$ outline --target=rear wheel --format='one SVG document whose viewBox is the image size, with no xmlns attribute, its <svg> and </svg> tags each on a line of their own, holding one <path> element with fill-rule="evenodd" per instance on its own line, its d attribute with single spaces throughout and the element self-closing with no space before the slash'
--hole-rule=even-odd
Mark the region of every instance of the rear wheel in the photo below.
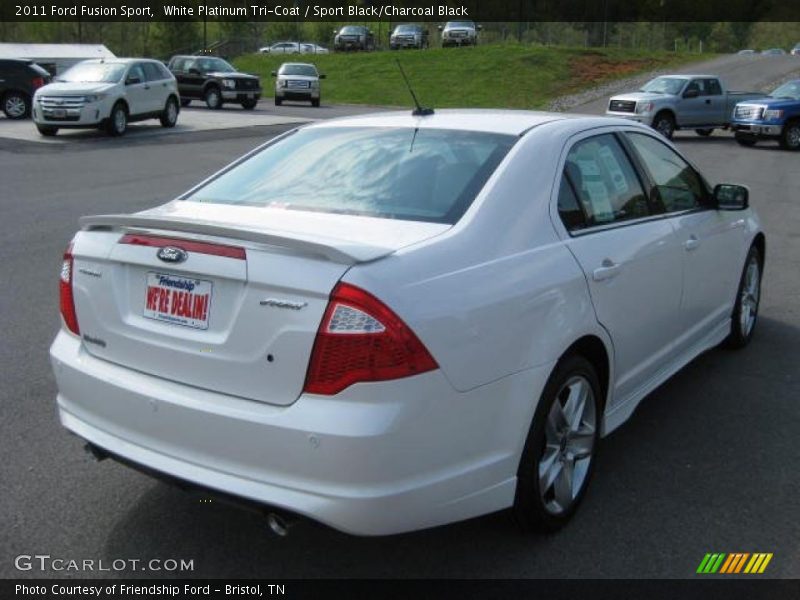
<svg viewBox="0 0 800 600">
<path fill-rule="evenodd" d="M 782 148 L 789 150 L 796 150 L 800 149 L 800 120 L 789 121 L 784 127 L 780 139 L 780 144 Z"/>
<path fill-rule="evenodd" d="M 737 143 L 743 146 L 751 147 L 757 144 L 757 140 L 754 136 L 750 136 L 745 134 L 736 133 L 734 137 Z"/>
<path fill-rule="evenodd" d="M 205 91 L 204 99 L 208 108 L 214 110 L 220 109 L 222 106 L 222 98 L 220 90 L 215 86 L 211 86 Z"/>
<path fill-rule="evenodd" d="M 124 105 L 119 101 L 113 108 L 106 124 L 106 132 L 110 135 L 116 137 L 121 136 L 126 132 L 128 119 L 127 111 Z"/>
<path fill-rule="evenodd" d="M 668 139 L 672 139 L 676 126 L 674 117 L 669 112 L 663 112 L 658 114 L 657 114 L 652 123 L 652 127 Z"/>
<path fill-rule="evenodd" d="M 581 356 L 573 355 L 561 360 L 547 382 L 538 405 L 525 445 L 519 467 L 514 507 L 515 516 L 523 530 L 554 531 L 565 525 L 577 509 L 585 494 L 593 469 L 598 439 L 601 413 L 601 389 L 597 375 L 591 363 Z"/>
<path fill-rule="evenodd" d="M 170 97 L 167 101 L 163 112 L 160 117 L 160 121 L 163 127 L 170 128 L 174 127 L 176 125 L 178 117 L 178 104 L 174 97 Z"/>
<path fill-rule="evenodd" d="M 36 125 L 37 129 L 41 135 L 48 137 L 55 136 L 58 131 L 57 127 L 41 125 Z"/>
<path fill-rule="evenodd" d="M 704 128 L 702 129 L 697 129 L 695 130 L 696 134 L 700 136 L 705 137 L 711 136 L 714 131 L 714 128 Z"/>
<path fill-rule="evenodd" d="M 12 119 L 20 119 L 27 118 L 30 113 L 30 99 L 25 93 L 16 91 L 9 91 L 3 98 L 3 111 L 7 118 Z"/>
<path fill-rule="evenodd" d="M 258 101 L 257 97 L 252 99 L 247 99 L 242 101 L 241 103 L 242 107 L 246 110 L 254 110 L 257 105 Z"/>
<path fill-rule="evenodd" d="M 732 319 L 731 331 L 724 343 L 727 347 L 737 349 L 746 346 L 752 338 L 757 321 L 761 289 L 762 263 L 759 249 L 753 246 L 747 256 L 741 277 L 733 312 Z"/>
</svg>

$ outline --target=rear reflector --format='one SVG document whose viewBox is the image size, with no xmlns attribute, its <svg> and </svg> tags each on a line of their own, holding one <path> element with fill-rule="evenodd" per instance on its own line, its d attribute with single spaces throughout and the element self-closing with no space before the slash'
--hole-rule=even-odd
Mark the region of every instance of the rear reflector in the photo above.
<svg viewBox="0 0 800 600">
<path fill-rule="evenodd" d="M 60 310 L 64 323 L 68 330 L 77 335 L 80 335 L 78 323 L 76 314 L 72 287 L 74 264 L 72 253 L 72 243 L 71 241 L 64 253 L 59 281 L 60 303 Z"/>
<path fill-rule="evenodd" d="M 35 90 L 45 85 L 45 81 L 43 77 L 34 77 L 31 82 L 32 88 Z"/>
<path fill-rule="evenodd" d="M 438 368 L 437 364 L 426 348 L 406 324 L 390 309 L 379 300 L 367 292 L 349 284 L 341 283 L 335 287 L 315 339 L 304 389 L 307 393 L 333 395 L 358 382 L 383 381 L 415 375 Z"/>
<path fill-rule="evenodd" d="M 154 247 L 159 248 L 167 246 L 174 246 L 182 249 L 187 252 L 191 252 L 237 259 L 246 260 L 246 250 L 242 247 L 234 246 L 176 238 L 138 234 L 125 234 L 118 243 Z"/>
</svg>

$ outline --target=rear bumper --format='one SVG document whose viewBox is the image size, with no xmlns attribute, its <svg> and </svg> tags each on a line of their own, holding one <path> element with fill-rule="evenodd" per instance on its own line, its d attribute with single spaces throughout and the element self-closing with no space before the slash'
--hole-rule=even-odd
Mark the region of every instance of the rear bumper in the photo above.
<svg viewBox="0 0 800 600">
<path fill-rule="evenodd" d="M 538 397 L 550 371 L 550 366 L 528 370 L 462 394 L 455 391 L 440 370 L 393 382 L 354 385 L 335 397 L 303 396 L 291 406 L 279 407 L 214 393 L 139 373 L 94 357 L 85 352 L 79 339 L 61 330 L 49 351 L 58 386 L 58 411 L 63 426 L 93 444 L 130 462 L 204 487 L 304 515 L 346 532 L 363 535 L 392 534 L 456 521 L 506 508 L 513 503 L 519 458 Z"/>
</svg>

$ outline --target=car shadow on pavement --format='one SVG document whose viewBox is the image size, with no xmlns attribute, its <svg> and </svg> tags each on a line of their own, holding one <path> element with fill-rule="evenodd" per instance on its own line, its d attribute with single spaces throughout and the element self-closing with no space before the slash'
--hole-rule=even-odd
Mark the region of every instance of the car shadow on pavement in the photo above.
<svg viewBox="0 0 800 600">
<path fill-rule="evenodd" d="M 525 535 L 518 530 L 509 511 L 418 532 L 374 538 L 350 536 L 310 522 L 299 522 L 285 539 L 270 533 L 265 519 L 255 513 L 202 499 L 140 475 L 144 491 L 109 533 L 104 553 L 111 557 L 174 558 L 194 561 L 193 573 L 116 573 L 120 576 L 259 578 L 354 577 L 687 577 L 693 574 L 700 556 L 721 544 L 732 551 L 741 547 L 785 554 L 795 551 L 800 528 L 791 514 L 796 501 L 797 470 L 785 461 L 797 455 L 796 435 L 800 421 L 800 378 L 792 348 L 800 347 L 800 329 L 781 321 L 762 317 L 753 343 L 739 352 L 716 348 L 704 354 L 647 397 L 628 422 L 602 442 L 590 491 L 571 524 L 555 535 Z M 775 561 L 773 577 L 780 572 L 780 561 Z"/>
</svg>

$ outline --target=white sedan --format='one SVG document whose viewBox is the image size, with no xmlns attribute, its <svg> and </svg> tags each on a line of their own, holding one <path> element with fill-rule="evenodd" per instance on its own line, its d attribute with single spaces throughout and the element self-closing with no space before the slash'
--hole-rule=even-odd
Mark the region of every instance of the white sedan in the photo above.
<svg viewBox="0 0 800 600">
<path fill-rule="evenodd" d="M 61 423 L 89 443 L 91 451 L 199 487 L 273 506 L 272 529 L 284 532 L 286 514 L 299 514 L 354 534 L 390 534 L 448 523 L 511 507 L 525 530 L 555 530 L 569 519 L 585 495 L 600 438 L 621 425 L 645 396 L 698 355 L 720 343 L 741 348 L 754 336 L 766 242 L 745 187 L 728 184 L 712 187 L 672 145 L 648 127 L 617 119 L 515 111 L 441 110 L 427 117 L 394 112 L 316 123 L 275 138 L 170 203 L 136 214 L 86 217 L 64 256 L 60 279 L 62 327 L 51 348 Z"/>
</svg>

